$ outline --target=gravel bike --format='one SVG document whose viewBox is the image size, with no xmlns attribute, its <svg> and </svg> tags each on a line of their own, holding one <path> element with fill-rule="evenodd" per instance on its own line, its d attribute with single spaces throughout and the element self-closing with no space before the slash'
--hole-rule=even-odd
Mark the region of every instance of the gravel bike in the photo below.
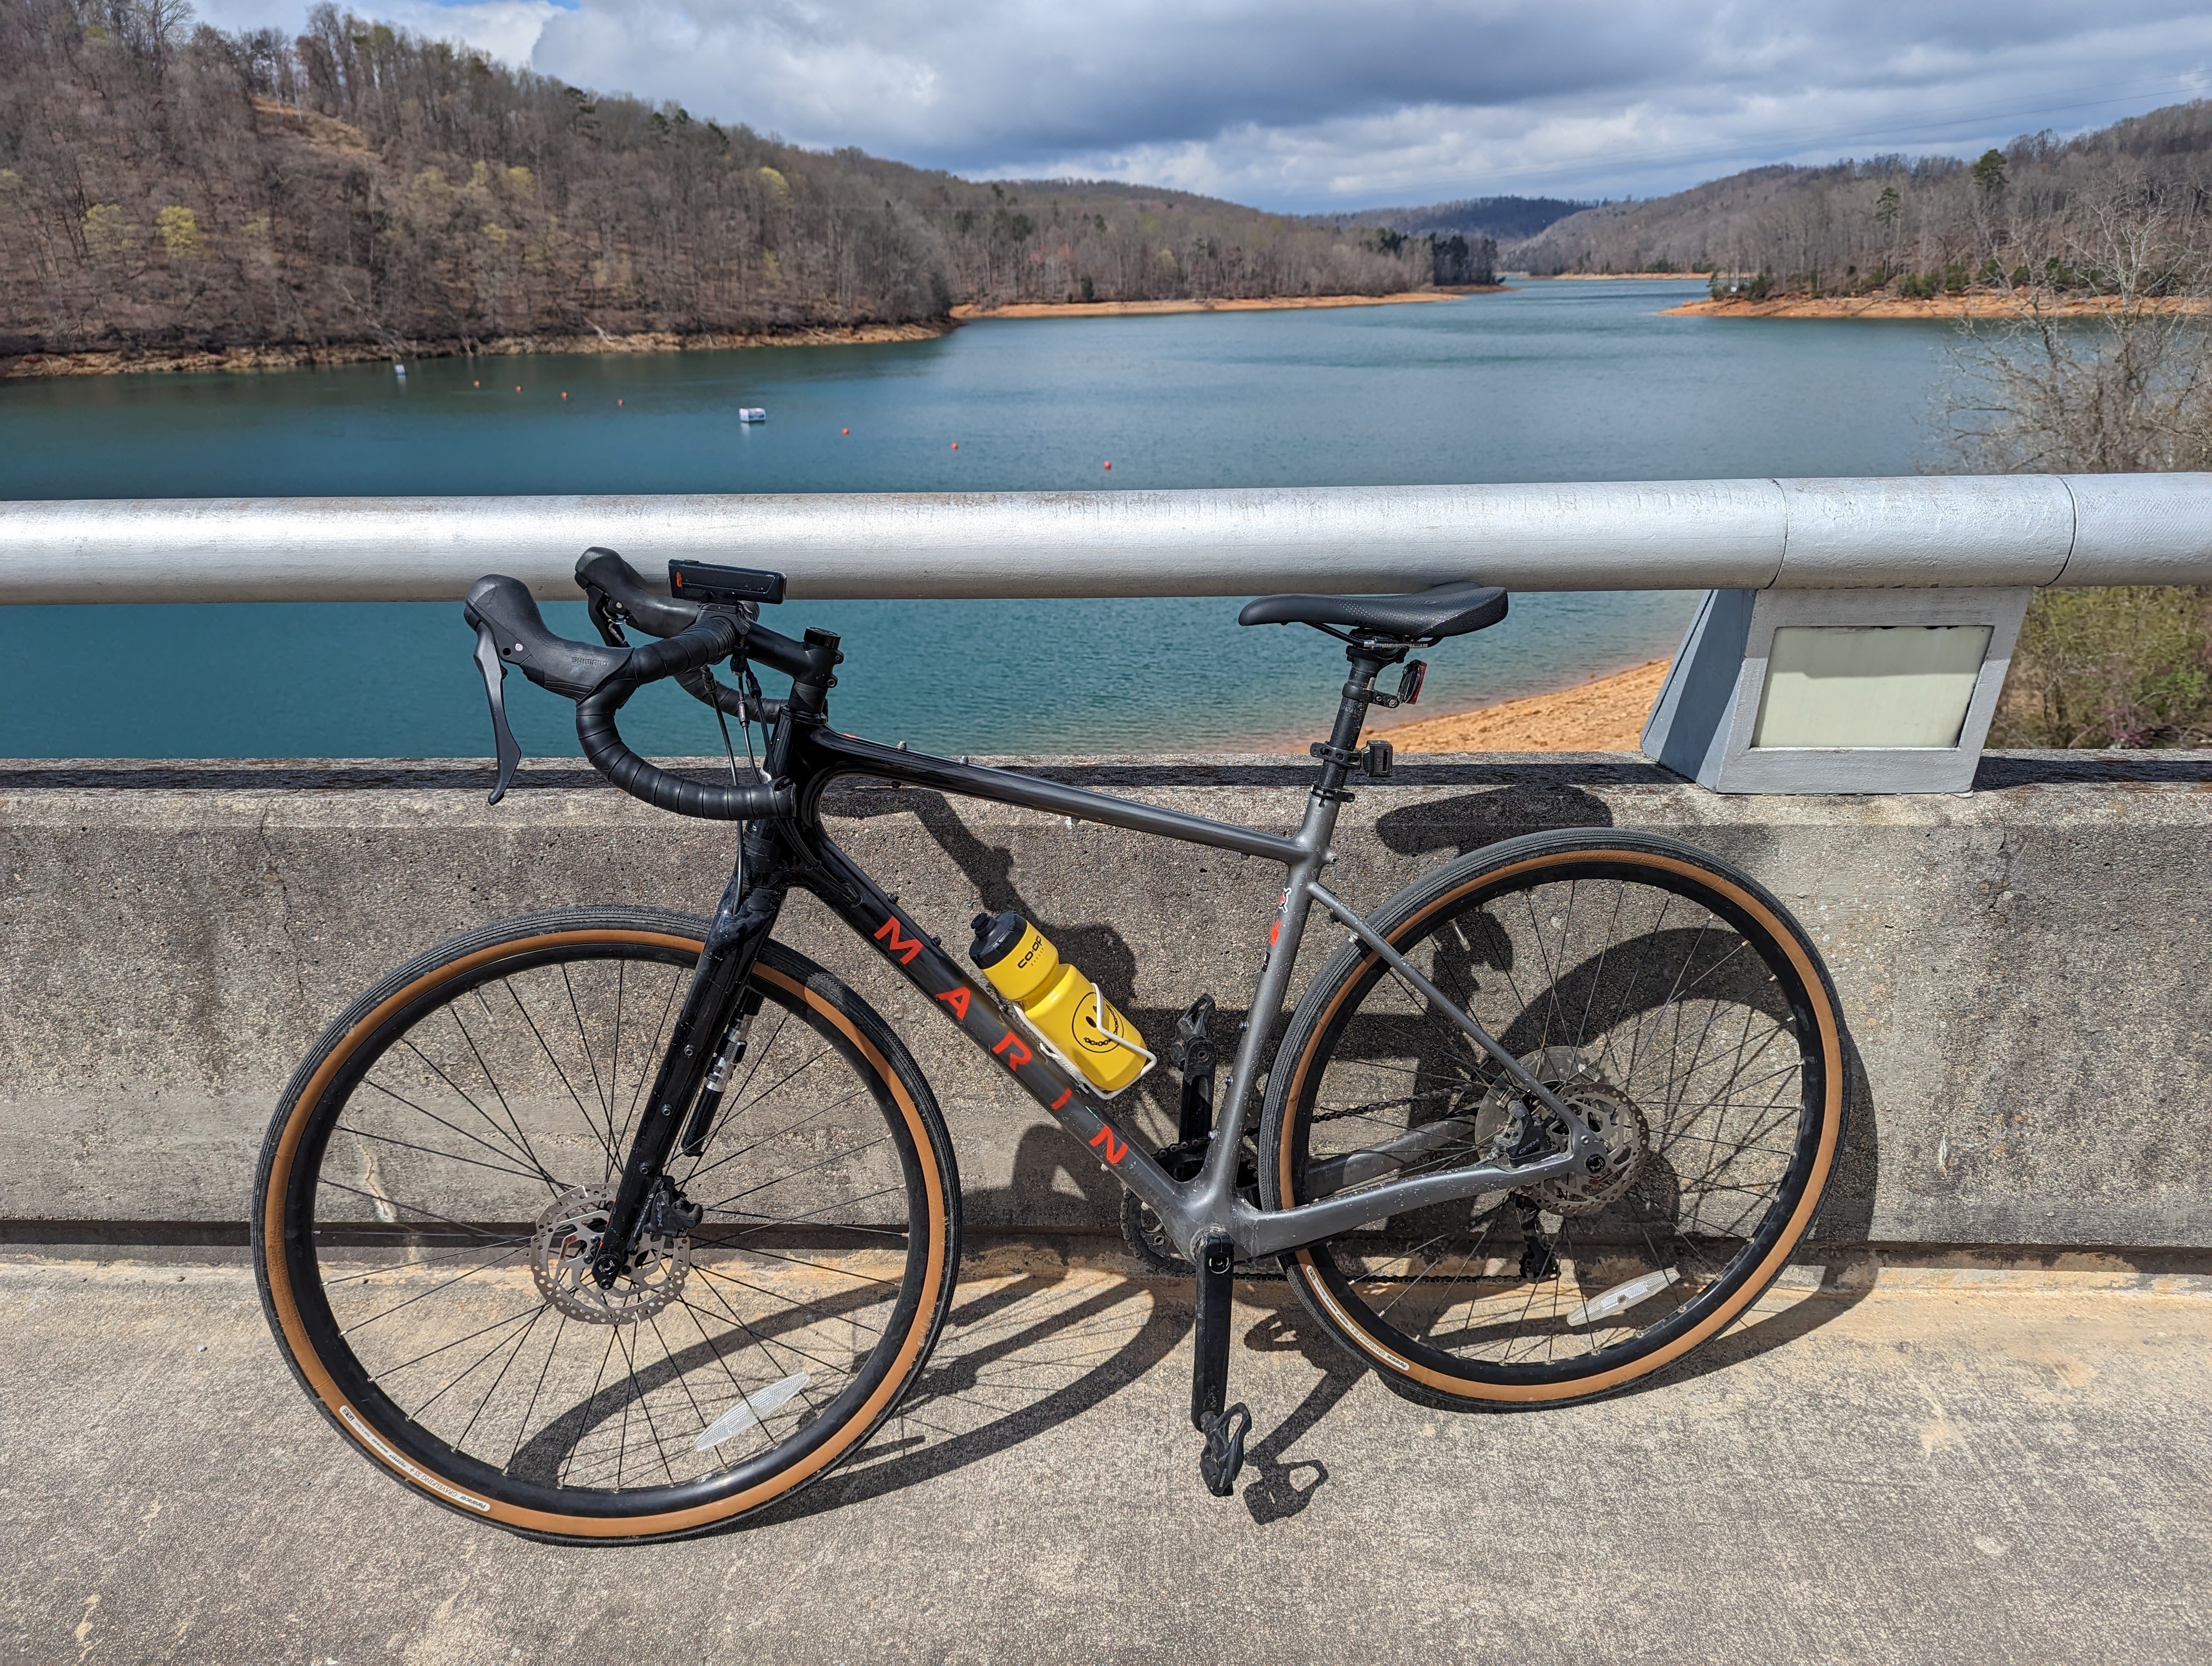
<svg viewBox="0 0 2212 1666">
<path fill-rule="evenodd" d="M 712 919 L 622 905 L 562 908 L 466 932 L 392 972 L 331 1022 L 285 1088 L 261 1152 L 252 1222 L 265 1313 L 300 1383 L 344 1437 L 412 1489 L 465 1515 L 556 1541 L 640 1541 L 720 1529 L 774 1505 L 857 1451 L 917 1379 L 948 1311 L 960 1263 L 961 1201 L 954 1153 L 929 1084 L 892 1027 L 836 977 L 774 936 L 789 891 L 811 892 L 1126 1187 L 1150 1243 L 1187 1262 L 1197 1292 L 1192 1412 L 1207 1488 L 1231 1492 L 1251 1419 L 1226 1399 L 1232 1274 L 1274 1257 L 1318 1326 L 1401 1395 L 1451 1409 L 1550 1406 L 1618 1390 L 1675 1361 L 1747 1313 L 1807 1231 L 1835 1159 L 1845 1078 L 1838 1002 L 1813 941 L 1775 899 L 1737 868 L 1674 839 L 1602 828 L 1534 833 L 1459 856 L 1364 915 L 1322 884 L 1340 811 L 1355 785 L 1389 775 L 1388 742 L 1361 739 L 1371 709 L 1417 698 L 1427 648 L 1504 618 L 1505 593 L 1468 582 L 1394 597 L 1267 596 L 1243 608 L 1241 623 L 1305 623 L 1342 640 L 1350 670 L 1298 830 L 1289 836 L 853 737 L 826 724 L 839 638 L 813 629 L 794 640 L 759 623 L 784 592 L 780 575 L 679 561 L 663 593 L 610 551 L 589 550 L 576 568 L 602 642 L 557 636 L 516 579 L 488 575 L 466 597 L 498 750 L 497 803 L 520 761 L 502 703 L 507 668 L 573 702 L 584 756 L 623 792 L 677 814 L 741 823 L 737 864 Z M 1181 1080 L 1179 1140 L 1150 1150 L 1121 1104 L 1020 1006 L 969 971 L 828 836 L 820 808 L 828 785 L 854 776 L 1007 804 L 1280 863 L 1287 880 L 1218 1106 L 1212 995 L 1194 1000 L 1164 1057 L 1122 1039 Z M 730 766 L 726 784 L 664 770 L 623 743 L 616 718 L 638 688 L 671 678 L 717 714 Z M 1345 934 L 1283 1019 L 1298 945 L 1316 909 Z M 766 739 L 753 767 L 738 769 L 729 718 Z M 763 694 L 756 666 L 791 678 L 781 700 Z"/>
</svg>

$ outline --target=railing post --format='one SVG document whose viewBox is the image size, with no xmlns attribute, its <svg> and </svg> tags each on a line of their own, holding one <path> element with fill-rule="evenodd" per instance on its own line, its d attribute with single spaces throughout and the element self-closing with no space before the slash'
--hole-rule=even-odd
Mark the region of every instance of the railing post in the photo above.
<svg viewBox="0 0 2212 1666">
<path fill-rule="evenodd" d="M 1646 724 L 1641 745 L 1647 757 L 1711 789 L 1723 793 L 1967 793 L 1971 786 L 2033 587 L 2012 586 L 1968 589 L 1784 589 L 1711 591 L 1698 609 Z"/>
</svg>

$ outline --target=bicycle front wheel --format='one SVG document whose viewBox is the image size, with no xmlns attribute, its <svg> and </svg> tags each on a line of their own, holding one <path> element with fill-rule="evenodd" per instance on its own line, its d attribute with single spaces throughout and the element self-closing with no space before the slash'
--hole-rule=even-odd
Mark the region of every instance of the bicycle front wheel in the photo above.
<svg viewBox="0 0 2212 1666">
<path fill-rule="evenodd" d="M 634 1128 L 702 949 L 705 921 L 650 909 L 579 909 L 518 919 L 453 940 L 385 979 L 331 1025 L 288 1086 L 262 1152 L 253 1220 L 257 1266 L 269 1322 L 298 1379 L 342 1433 L 405 1484 L 449 1509 L 533 1535 L 582 1541 L 662 1538 L 722 1527 L 785 1497 L 856 1450 L 918 1376 L 954 1292 L 959 1229 L 957 1175 L 940 1116 L 921 1073 L 882 1020 L 822 968 L 771 943 L 752 975 L 760 1007 L 702 1155 L 672 1161 L 669 1175 L 704 1213 L 697 1225 L 650 1237 L 611 1289 L 587 1270 Z"/>
<path fill-rule="evenodd" d="M 1400 1390 L 1431 1404 L 1476 1408 L 1566 1402 L 1616 1389 L 1661 1368 L 1728 1327 L 1771 1283 L 1809 1225 L 1836 1155 L 1845 1078 L 1838 1007 L 1814 946 L 1778 903 L 1747 875 L 1692 847 L 1650 835 L 1587 830 L 1529 836 L 1468 854 L 1393 898 L 1374 921 L 1382 935 L 1607 1140 L 1601 1170 L 1414 1211 L 1285 1256 L 1287 1275 L 1318 1322 Z M 1263 1200 L 1270 1208 L 1351 1195 L 1402 1178 L 1559 1150 L 1564 1129 L 1452 1023 L 1354 939 L 1331 958 L 1294 1013 L 1270 1078 L 1259 1161 Z"/>
</svg>

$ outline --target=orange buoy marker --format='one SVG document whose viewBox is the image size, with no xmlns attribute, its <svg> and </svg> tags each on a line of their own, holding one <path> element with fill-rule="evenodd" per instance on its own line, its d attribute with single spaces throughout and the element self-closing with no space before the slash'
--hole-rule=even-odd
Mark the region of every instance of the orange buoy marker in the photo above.
<svg viewBox="0 0 2212 1666">
<path fill-rule="evenodd" d="M 480 388 L 481 385 L 480 380 L 472 380 L 472 387 Z"/>
<path fill-rule="evenodd" d="M 1113 466 L 1111 460 L 1106 460 L 1103 464 L 1104 470 L 1110 471 Z"/>
<path fill-rule="evenodd" d="M 520 385 L 517 385 L 514 390 L 518 393 L 523 391 Z"/>
<path fill-rule="evenodd" d="M 569 394 L 565 391 L 562 391 L 560 397 L 564 400 L 568 398 Z"/>
<path fill-rule="evenodd" d="M 849 427 L 841 428 L 841 435 L 849 435 L 850 431 Z"/>
<path fill-rule="evenodd" d="M 624 404 L 624 400 L 621 398 L 617 398 L 617 404 L 619 408 Z"/>
<path fill-rule="evenodd" d="M 959 442 L 955 441 L 951 444 L 951 449 L 956 451 L 959 448 Z"/>
</svg>

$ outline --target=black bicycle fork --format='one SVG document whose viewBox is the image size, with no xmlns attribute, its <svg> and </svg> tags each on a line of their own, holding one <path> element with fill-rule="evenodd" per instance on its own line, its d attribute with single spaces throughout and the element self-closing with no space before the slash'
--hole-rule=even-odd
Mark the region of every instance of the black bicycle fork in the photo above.
<svg viewBox="0 0 2212 1666">
<path fill-rule="evenodd" d="M 703 1212 L 682 1195 L 665 1170 L 681 1134 L 687 1147 L 703 1146 L 707 1131 L 694 1108 L 711 1116 L 708 1083 L 726 1038 L 742 1046 L 732 1035 L 752 969 L 777 921 L 789 882 L 764 824 L 753 823 L 744 835 L 744 854 L 726 888 L 646 1107 L 633 1138 L 591 1273 L 602 1288 L 611 1288 L 646 1237 L 686 1231 L 696 1226 Z M 738 1061 L 720 1058 L 723 1073 Z M 748 868 L 758 877 L 748 885 Z"/>
</svg>

